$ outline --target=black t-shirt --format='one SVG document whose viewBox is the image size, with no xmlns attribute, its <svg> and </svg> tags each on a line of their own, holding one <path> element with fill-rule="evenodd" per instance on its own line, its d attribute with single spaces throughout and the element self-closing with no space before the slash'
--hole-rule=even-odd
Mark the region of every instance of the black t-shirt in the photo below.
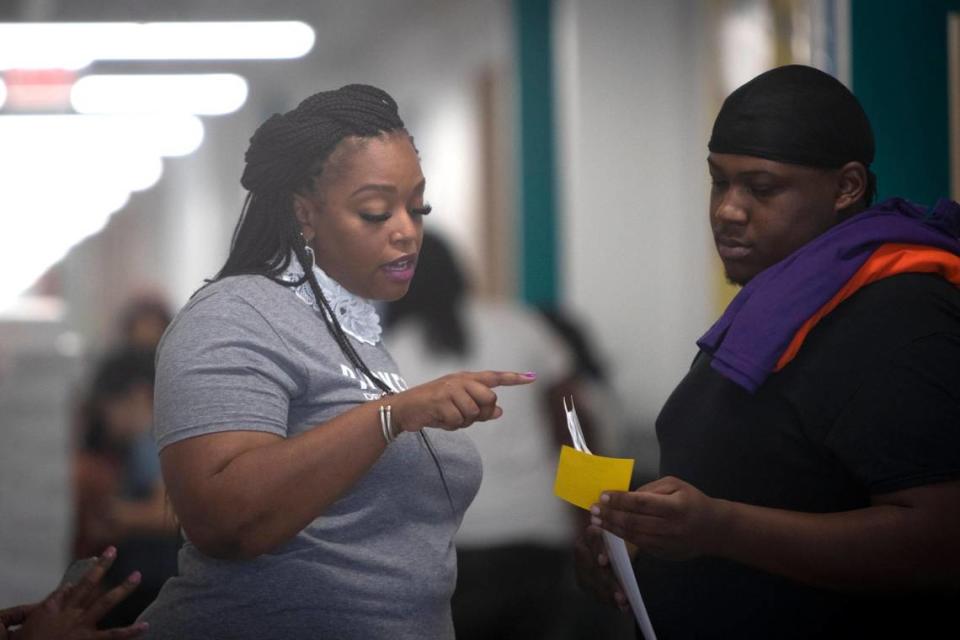
<svg viewBox="0 0 960 640">
<path fill-rule="evenodd" d="M 753 396 L 712 369 L 709 356 L 701 353 L 665 405 L 656 423 L 661 449 L 661 475 L 678 476 L 713 497 L 803 512 L 833 512 L 868 507 L 871 495 L 960 478 L 960 290 L 936 275 L 906 274 L 885 279 L 861 289 L 819 323 L 792 362 L 767 380 Z M 715 557 L 675 563 L 641 556 L 636 561 L 637 576 L 659 639 L 684 638 L 884 637 L 908 629 L 907 637 L 938 637 L 927 633 L 935 619 L 948 620 L 951 638 L 959 626 L 946 616 L 960 610 L 959 594 L 914 594 L 895 596 L 854 596 L 810 587 Z"/>
</svg>

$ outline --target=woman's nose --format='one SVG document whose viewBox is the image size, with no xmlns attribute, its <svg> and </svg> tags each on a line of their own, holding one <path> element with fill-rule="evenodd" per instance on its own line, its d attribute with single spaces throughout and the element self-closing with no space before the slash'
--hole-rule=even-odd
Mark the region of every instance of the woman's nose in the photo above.
<svg viewBox="0 0 960 640">
<path fill-rule="evenodd" d="M 414 250 L 421 226 L 420 219 L 405 210 L 392 218 L 396 221 L 396 226 L 391 232 L 391 242 L 406 249 L 412 247 Z"/>
</svg>

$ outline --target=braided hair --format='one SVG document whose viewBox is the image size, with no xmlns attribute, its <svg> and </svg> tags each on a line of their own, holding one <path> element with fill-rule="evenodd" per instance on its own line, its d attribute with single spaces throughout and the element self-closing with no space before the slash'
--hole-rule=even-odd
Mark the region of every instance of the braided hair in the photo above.
<svg viewBox="0 0 960 640">
<path fill-rule="evenodd" d="M 336 90 L 319 92 L 303 100 L 295 109 L 283 114 L 274 114 L 254 132 L 245 156 L 246 165 L 240 182 L 248 191 L 241 216 L 235 229 L 228 258 L 214 280 L 241 274 L 263 275 L 284 286 L 295 287 L 307 281 L 321 309 L 321 317 L 340 348 L 351 363 L 386 394 L 392 390 L 370 371 L 346 336 L 313 274 L 313 263 L 294 213 L 294 194 L 311 188 L 335 148 L 347 137 L 367 138 L 405 129 L 393 97 L 382 90 L 368 85 L 352 84 Z M 304 278 L 294 282 L 283 281 L 279 277 L 289 266 L 293 254 L 304 270 Z"/>
</svg>

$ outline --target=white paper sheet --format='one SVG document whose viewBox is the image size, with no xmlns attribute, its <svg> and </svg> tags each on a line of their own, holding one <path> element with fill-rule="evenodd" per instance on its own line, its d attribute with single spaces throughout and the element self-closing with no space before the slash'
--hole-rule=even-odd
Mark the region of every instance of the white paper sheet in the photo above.
<svg viewBox="0 0 960 640">
<path fill-rule="evenodd" d="M 656 640 L 656 636 L 640 592 L 624 540 L 618 536 L 607 531 L 602 532 L 610 563 L 615 575 L 623 588 L 631 609 L 644 638 L 648 640 Z M 592 454 L 586 444 L 575 408 L 571 399 L 569 408 L 564 398 L 564 405 L 568 428 L 575 449 L 584 453 Z"/>
</svg>

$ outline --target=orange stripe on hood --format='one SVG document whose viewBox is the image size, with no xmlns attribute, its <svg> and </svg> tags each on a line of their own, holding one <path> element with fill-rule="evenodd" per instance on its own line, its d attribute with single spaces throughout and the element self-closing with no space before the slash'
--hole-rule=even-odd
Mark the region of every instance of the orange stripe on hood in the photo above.
<svg viewBox="0 0 960 640">
<path fill-rule="evenodd" d="M 779 371 L 789 363 L 797 354 L 811 330 L 828 314 L 862 287 L 881 279 L 903 273 L 935 273 L 960 287 L 960 256 L 944 250 L 921 245 L 888 243 L 879 246 L 847 283 L 796 332 L 785 352 L 780 357 L 774 370 Z"/>
</svg>

